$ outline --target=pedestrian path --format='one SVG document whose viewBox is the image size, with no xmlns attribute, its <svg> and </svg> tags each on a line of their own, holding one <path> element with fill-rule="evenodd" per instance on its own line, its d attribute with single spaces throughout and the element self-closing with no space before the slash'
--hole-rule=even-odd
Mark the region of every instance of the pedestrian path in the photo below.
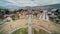
<svg viewBox="0 0 60 34">
<path fill-rule="evenodd" d="M 25 19 L 20 19 L 22 20 L 17 20 L 13 22 L 8 23 L 10 22 L 5 23 L 5 24 L 2 29 L 3 31 L 4 29 L 4 34 L 6 33 L 7 34 L 12 31 L 18 28 L 25 26 L 27 24 L 27 20 Z"/>
<path fill-rule="evenodd" d="M 26 26 L 27 22 L 28 24 L 28 19 L 21 19 L 11 22 L 9 22 L 5 23 L 5 24 L 2 29 L 3 31 L 4 29 L 4 34 L 8 34 L 13 31 L 14 31 L 19 28 L 25 26 Z M 43 29 L 45 30 L 46 27 L 46 32 L 47 30 L 51 31 L 55 31 L 60 32 L 60 27 L 53 24 L 52 22 L 44 21 L 36 19 L 32 19 L 32 23 L 39 26 L 36 26 L 40 28 L 42 28 L 40 26 L 45 27 Z M 34 26 L 33 25 L 33 27 L 34 27 Z"/>
</svg>

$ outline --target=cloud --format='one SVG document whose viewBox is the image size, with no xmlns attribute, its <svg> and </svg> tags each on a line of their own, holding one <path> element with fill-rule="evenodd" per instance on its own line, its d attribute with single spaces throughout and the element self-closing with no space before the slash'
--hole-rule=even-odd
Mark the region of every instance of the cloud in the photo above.
<svg viewBox="0 0 60 34">
<path fill-rule="evenodd" d="M 38 4 L 36 4 L 30 0 L 25 0 L 27 1 L 23 0 L 5 0 L 8 2 L 12 3 L 13 5 L 20 6 L 36 6 Z"/>
<path fill-rule="evenodd" d="M 39 4 L 39 6 L 52 4 L 60 3 L 60 0 L 0 0 L 0 6 L 17 6 L 21 7 L 28 6 L 38 6 Z"/>
<path fill-rule="evenodd" d="M 36 0 L 32 2 L 36 3 L 38 5 L 46 5 L 53 4 L 60 3 L 60 0 L 56 1 L 58 0 Z"/>
</svg>

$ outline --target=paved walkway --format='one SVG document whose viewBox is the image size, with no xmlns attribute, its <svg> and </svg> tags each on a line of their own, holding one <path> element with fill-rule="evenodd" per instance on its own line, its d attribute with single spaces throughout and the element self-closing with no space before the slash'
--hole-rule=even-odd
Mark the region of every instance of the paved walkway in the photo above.
<svg viewBox="0 0 60 34">
<path fill-rule="evenodd" d="M 4 30 L 4 34 L 7 34 L 12 31 L 18 28 L 25 26 L 28 22 L 28 20 L 26 19 L 21 19 L 17 20 L 13 22 L 7 22 L 6 25 L 1 29 Z M 41 20 L 33 19 L 32 22 L 33 24 L 38 25 L 39 25 L 38 27 L 40 27 L 40 24 L 42 26 L 46 28 L 46 29 L 50 31 L 50 30 L 53 31 L 53 30 L 59 32 L 60 32 L 60 27 L 57 26 L 50 22 L 43 21 Z"/>
<path fill-rule="evenodd" d="M 12 31 L 16 29 L 21 27 L 26 26 L 27 22 L 27 20 L 25 19 L 20 19 L 22 20 L 17 20 L 13 22 L 9 22 L 5 23 L 2 29 L 2 31 L 3 29 L 5 33 L 4 34 L 6 33 L 7 34 Z"/>
<path fill-rule="evenodd" d="M 60 32 L 60 26 L 54 24 L 54 23 L 46 21 L 38 20 L 32 20 L 34 21 L 33 24 L 34 24 L 45 27 L 45 28 L 49 30 L 54 31 Z"/>
<path fill-rule="evenodd" d="M 49 33 L 50 34 L 51 34 L 53 33 L 44 27 L 40 25 L 41 26 L 37 25 L 34 24 L 33 26 L 38 29 L 41 29 Z"/>
</svg>

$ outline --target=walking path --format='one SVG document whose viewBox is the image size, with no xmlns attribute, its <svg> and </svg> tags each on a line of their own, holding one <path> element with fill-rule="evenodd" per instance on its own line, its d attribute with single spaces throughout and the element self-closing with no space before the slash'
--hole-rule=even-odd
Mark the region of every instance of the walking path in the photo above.
<svg viewBox="0 0 60 34">
<path fill-rule="evenodd" d="M 9 34 L 10 34 L 15 31 L 21 28 L 27 28 L 27 26 L 23 26 L 18 28 L 17 28 L 9 32 Z"/>
<path fill-rule="evenodd" d="M 9 22 L 5 23 L 5 24 L 2 29 L 3 31 L 4 29 L 4 34 L 8 34 L 20 28 L 20 27 L 27 26 L 25 25 L 29 22 L 28 21 L 27 19 L 21 19 L 17 20 L 13 22 Z M 33 25 L 37 27 L 37 28 L 41 28 L 44 29 L 44 30 L 49 32 L 50 31 L 55 31 L 60 32 L 60 27 L 59 27 L 55 25 L 50 22 L 40 20 L 34 19 L 33 18 L 32 23 L 36 25 Z M 40 26 L 37 26 L 38 24 Z M 45 28 L 42 28 L 43 27 Z"/>
<path fill-rule="evenodd" d="M 34 24 L 33 26 L 38 29 L 41 29 L 49 33 L 50 34 L 51 34 L 53 33 L 44 27 L 40 25 L 41 26 L 37 25 Z"/>
<path fill-rule="evenodd" d="M 12 31 L 16 29 L 21 27 L 26 26 L 27 22 L 27 20 L 25 19 L 19 19 L 21 20 L 17 20 L 13 22 L 9 22 L 5 23 L 2 29 L 4 32 L 4 34 L 7 34 Z"/>
<path fill-rule="evenodd" d="M 54 24 L 54 23 L 46 21 L 38 20 L 34 20 L 33 24 L 45 27 L 47 30 L 55 31 L 60 32 L 60 26 Z"/>
</svg>

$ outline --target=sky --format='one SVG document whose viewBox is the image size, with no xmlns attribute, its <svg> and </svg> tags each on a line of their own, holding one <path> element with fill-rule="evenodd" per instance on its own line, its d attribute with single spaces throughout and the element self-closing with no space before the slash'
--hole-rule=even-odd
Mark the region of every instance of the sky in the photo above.
<svg viewBox="0 0 60 34">
<path fill-rule="evenodd" d="M 60 3 L 60 0 L 0 0 L 0 6 L 5 7 L 12 7 L 16 6 L 17 8 L 17 6 L 21 7 L 30 6 L 40 6 L 45 5 L 56 4 Z"/>
</svg>

